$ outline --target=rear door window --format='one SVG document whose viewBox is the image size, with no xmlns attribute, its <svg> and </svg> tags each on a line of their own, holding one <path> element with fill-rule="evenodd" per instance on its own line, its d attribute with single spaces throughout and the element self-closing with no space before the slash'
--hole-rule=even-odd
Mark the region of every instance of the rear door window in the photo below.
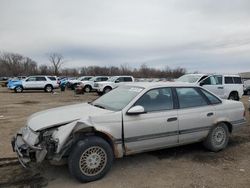
<svg viewBox="0 0 250 188">
<path fill-rule="evenodd" d="M 36 81 L 46 81 L 46 78 L 44 77 L 36 77 Z"/>
<path fill-rule="evenodd" d="M 211 104 L 217 104 L 221 103 L 221 100 L 220 100 L 215 96 L 203 89 L 200 89 L 203 94 L 207 97 Z"/>
<path fill-rule="evenodd" d="M 124 77 L 124 82 L 132 82 L 132 78 L 130 77 Z"/>
<path fill-rule="evenodd" d="M 176 90 L 179 102 L 179 107 L 182 108 L 187 108 L 203 106 L 208 105 L 207 101 L 204 98 L 195 88 L 176 88 Z"/>
<path fill-rule="evenodd" d="M 225 77 L 225 84 L 233 84 L 234 82 L 232 77 Z"/>
</svg>

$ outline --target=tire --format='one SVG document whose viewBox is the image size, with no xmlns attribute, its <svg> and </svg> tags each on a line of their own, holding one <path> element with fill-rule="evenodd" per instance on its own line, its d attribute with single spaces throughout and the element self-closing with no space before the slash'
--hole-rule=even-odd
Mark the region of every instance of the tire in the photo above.
<svg viewBox="0 0 250 188">
<path fill-rule="evenodd" d="M 91 92 L 92 89 L 91 86 L 87 85 L 84 87 L 84 91 L 87 93 Z"/>
<path fill-rule="evenodd" d="M 68 165 L 71 175 L 81 182 L 88 182 L 97 180 L 105 176 L 106 174 L 110 169 L 112 165 L 114 158 L 113 150 L 107 142 L 101 138 L 100 137 L 90 136 L 78 142 L 73 149 L 70 154 L 68 161 Z"/>
<path fill-rule="evenodd" d="M 110 87 L 105 87 L 103 91 L 104 95 L 105 94 L 111 91 L 113 89 Z"/>
<path fill-rule="evenodd" d="M 230 93 L 230 94 L 228 98 L 230 100 L 234 100 L 238 101 L 239 99 L 238 93 L 237 92 L 234 92 Z"/>
<path fill-rule="evenodd" d="M 19 86 L 16 86 L 14 90 L 16 94 L 17 93 L 22 93 L 23 92 L 23 88 L 20 84 Z"/>
<path fill-rule="evenodd" d="M 227 125 L 224 123 L 219 123 L 217 126 L 213 127 L 213 128 L 210 132 L 208 136 L 204 142 L 204 146 L 209 150 L 215 152 L 217 152 L 224 149 L 227 145 L 229 140 L 229 131 Z"/>
<path fill-rule="evenodd" d="M 52 92 L 53 92 L 53 86 L 51 85 L 46 85 L 44 89 L 44 91 L 49 93 Z"/>
</svg>

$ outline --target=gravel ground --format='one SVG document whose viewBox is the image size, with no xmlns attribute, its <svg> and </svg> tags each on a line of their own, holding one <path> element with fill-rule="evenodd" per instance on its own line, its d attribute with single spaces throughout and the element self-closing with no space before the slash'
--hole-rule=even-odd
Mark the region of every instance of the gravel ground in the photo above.
<svg viewBox="0 0 250 188">
<path fill-rule="evenodd" d="M 71 177 L 67 169 L 67 165 L 55 166 L 46 163 L 28 170 L 22 168 L 18 162 L 15 153 L 13 153 L 10 144 L 10 140 L 19 128 L 24 126 L 28 116 L 35 112 L 54 107 L 93 100 L 98 96 L 94 93 L 82 95 L 76 95 L 71 91 L 62 92 L 58 91 L 54 94 L 39 92 L 27 92 L 20 94 L 16 94 L 9 91 L 5 88 L 0 88 L 0 187 L 66 187 L 118 187 L 139 187 L 143 188 L 156 187 L 189 187 L 193 188 L 226 187 L 250 187 L 250 124 L 249 111 L 247 111 L 248 125 L 238 132 L 232 135 L 227 149 L 218 153 L 209 152 L 203 148 L 201 144 L 193 144 L 175 148 L 167 149 L 135 155 L 116 160 L 110 172 L 102 179 L 98 181 L 85 184 L 81 184 Z M 242 100 L 246 106 L 248 97 L 244 96 Z"/>
</svg>

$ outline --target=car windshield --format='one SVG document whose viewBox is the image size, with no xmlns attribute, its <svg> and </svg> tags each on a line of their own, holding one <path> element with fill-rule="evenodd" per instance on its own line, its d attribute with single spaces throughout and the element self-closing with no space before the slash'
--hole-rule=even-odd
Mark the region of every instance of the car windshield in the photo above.
<svg viewBox="0 0 250 188">
<path fill-rule="evenodd" d="M 182 82 L 194 83 L 196 82 L 202 77 L 200 75 L 184 75 L 180 77 L 175 81 Z"/>
<path fill-rule="evenodd" d="M 106 81 L 113 82 L 119 77 L 111 77 Z"/>
<path fill-rule="evenodd" d="M 119 111 L 121 110 L 128 105 L 130 101 L 138 95 L 144 88 L 139 87 L 127 86 L 121 86 L 117 88 L 104 95 L 93 102 L 91 104 L 97 107 L 114 111 Z"/>
</svg>

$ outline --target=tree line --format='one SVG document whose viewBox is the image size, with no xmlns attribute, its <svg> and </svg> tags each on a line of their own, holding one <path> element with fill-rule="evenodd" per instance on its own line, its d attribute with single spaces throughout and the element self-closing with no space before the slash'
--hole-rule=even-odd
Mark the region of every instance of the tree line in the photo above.
<svg viewBox="0 0 250 188">
<path fill-rule="evenodd" d="M 79 68 L 62 68 L 62 66 L 65 62 L 63 56 L 57 53 L 52 53 L 48 55 L 48 61 L 51 63 L 48 65 L 46 64 L 38 65 L 38 63 L 30 58 L 16 53 L 2 52 L 0 55 L 0 75 L 1 77 L 5 76 L 9 77 L 18 76 L 41 75 L 73 76 L 75 77 L 79 76 L 90 75 L 94 76 L 99 75 L 107 76 L 120 75 L 131 75 L 137 78 L 177 78 L 181 76 L 186 73 L 186 69 L 179 67 L 171 69 L 171 68 L 167 66 L 162 69 L 158 69 L 149 67 L 145 64 L 143 64 L 138 68 L 131 68 L 128 64 L 124 64 L 119 66 L 86 66 Z"/>
</svg>

